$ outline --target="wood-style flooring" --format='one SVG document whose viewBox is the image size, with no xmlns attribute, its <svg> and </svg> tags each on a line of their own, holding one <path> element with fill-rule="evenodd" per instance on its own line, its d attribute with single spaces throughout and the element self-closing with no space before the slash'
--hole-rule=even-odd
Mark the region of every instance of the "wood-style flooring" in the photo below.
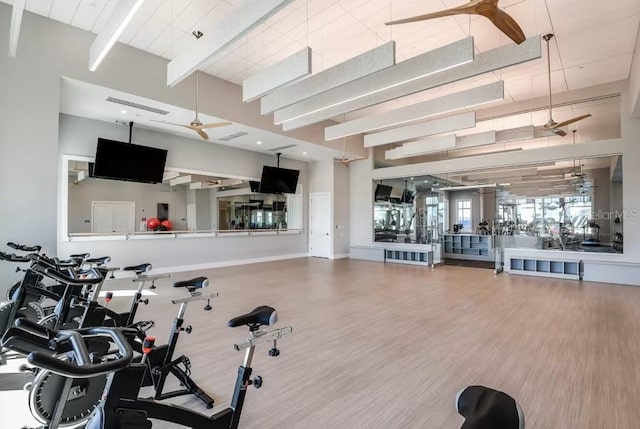
<svg viewBox="0 0 640 429">
<path fill-rule="evenodd" d="M 206 274 L 212 283 L 208 290 L 220 292 L 211 312 L 202 311 L 202 303 L 191 304 L 185 322 L 193 326 L 193 334 L 181 336 L 178 351 L 191 357 L 194 379 L 217 400 L 214 412 L 228 405 L 242 354 L 233 350 L 233 343 L 246 337 L 246 329 L 225 327 L 228 319 L 265 303 L 279 309 L 280 326 L 293 325 L 294 334 L 280 341 L 281 357 L 270 358 L 266 344 L 256 351 L 253 373 L 264 377 L 264 387 L 249 390 L 241 420 L 241 428 L 319 428 L 459 428 L 463 422 L 454 409 L 454 394 L 467 385 L 482 384 L 506 391 L 517 399 L 525 411 L 528 429 L 633 429 L 640 427 L 640 288 L 583 282 L 492 274 L 490 270 L 450 266 L 432 268 L 349 260 L 299 259 L 179 274 L 158 282 L 157 295 L 140 312 L 140 319 L 150 318 L 157 321 L 152 333 L 164 344 L 176 307 L 169 301 L 186 293 L 171 287 L 172 282 Z M 172 401 L 211 415 L 196 399 L 182 398 Z M 104 288 L 132 287 L 131 281 L 117 280 Z M 120 298 L 111 305 L 126 307 L 128 298 Z M 176 427 L 158 423 L 153 428 Z"/>
</svg>

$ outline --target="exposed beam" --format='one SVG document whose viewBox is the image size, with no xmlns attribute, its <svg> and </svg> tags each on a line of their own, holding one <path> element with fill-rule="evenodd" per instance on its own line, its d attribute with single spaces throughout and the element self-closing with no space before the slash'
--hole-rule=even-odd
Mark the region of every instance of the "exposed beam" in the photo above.
<svg viewBox="0 0 640 429">
<path fill-rule="evenodd" d="M 10 27 L 9 50 L 9 57 L 16 58 L 19 37 L 23 13 L 26 5 L 26 0 L 14 0 L 13 2 L 11 20 Z"/>
<path fill-rule="evenodd" d="M 210 27 L 200 29 L 204 34 L 203 39 L 189 50 L 178 56 L 167 65 L 167 85 L 173 87 L 195 71 L 201 66 L 233 43 L 241 38 L 271 16 L 279 11 L 294 0 L 241 0 L 233 11 L 223 20 Z"/>
<path fill-rule="evenodd" d="M 328 69 L 320 72 L 300 82 L 278 90 L 264 97 L 261 101 L 261 114 L 265 115 L 316 95 L 392 66 L 395 64 L 395 42 L 391 41 Z"/>
<path fill-rule="evenodd" d="M 95 71 L 111 49 L 140 7 L 145 0 L 119 0 L 110 16 L 104 26 L 102 30 L 97 36 L 90 48 L 89 55 L 89 71 Z"/>
<path fill-rule="evenodd" d="M 378 93 L 430 76 L 466 63 L 471 63 L 474 58 L 472 36 L 414 57 L 382 70 L 312 97 L 275 112 L 273 121 L 277 124 L 284 122 L 284 131 L 297 128 L 297 122 L 313 123 L 319 121 L 306 122 L 306 118 L 319 115 L 327 119 L 337 115 L 327 113 L 342 106 Z M 355 109 L 348 109 L 344 113 Z"/>
<path fill-rule="evenodd" d="M 541 58 L 542 53 L 539 35 L 528 39 L 520 45 L 510 44 L 478 54 L 472 62 L 414 80 L 410 82 L 348 101 L 319 111 L 318 109 L 327 103 L 322 97 L 333 92 L 337 92 L 342 89 L 341 87 L 305 101 L 299 105 L 308 112 L 315 112 L 294 120 L 288 120 L 282 127 L 286 131 L 302 127 L 364 108 L 433 88 L 521 63 Z M 278 112 L 276 112 L 276 122 L 278 122 Z M 394 68 L 406 62 L 406 61 L 397 64 Z M 298 105 L 292 105 L 291 108 Z"/>
<path fill-rule="evenodd" d="M 465 113 L 434 120 L 419 123 L 366 135 L 364 137 L 364 147 L 372 147 L 392 143 L 406 141 L 421 138 L 428 136 L 475 127 L 476 123 L 475 118 L 475 112 L 465 112 Z"/>
<path fill-rule="evenodd" d="M 419 141 L 406 143 L 403 145 L 397 148 L 385 151 L 385 159 L 389 160 L 412 157 L 433 153 L 455 148 L 456 142 L 456 138 L 455 134 L 435 137 Z"/>
<path fill-rule="evenodd" d="M 243 102 L 250 102 L 268 94 L 273 91 L 283 86 L 299 80 L 311 74 L 312 72 L 312 51 L 310 47 L 306 47 L 301 50 L 271 66 L 248 78 L 243 81 Z"/>
<path fill-rule="evenodd" d="M 374 114 L 325 128 L 325 140 L 332 140 L 361 133 L 373 131 L 419 120 L 441 114 L 504 99 L 504 81 L 498 81 L 490 84 L 455 93 L 381 113 Z"/>
</svg>

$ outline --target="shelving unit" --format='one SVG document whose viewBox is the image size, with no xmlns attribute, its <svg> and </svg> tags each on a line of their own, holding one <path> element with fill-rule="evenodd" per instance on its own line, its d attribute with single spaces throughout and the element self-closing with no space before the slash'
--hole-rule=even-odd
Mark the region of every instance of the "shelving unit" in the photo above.
<svg viewBox="0 0 640 429">
<path fill-rule="evenodd" d="M 433 265 L 433 251 L 411 251 L 399 250 L 385 249 L 385 262 L 389 262 L 409 264 L 416 265 Z"/>
<path fill-rule="evenodd" d="M 494 260 L 492 236 L 488 235 L 464 234 L 444 234 L 444 254 L 445 258 L 470 260 L 489 261 Z"/>
<path fill-rule="evenodd" d="M 546 259 L 524 259 L 511 257 L 508 272 L 512 274 L 531 275 L 547 277 L 562 278 L 580 280 L 580 267 L 581 261 L 552 260 Z"/>
</svg>

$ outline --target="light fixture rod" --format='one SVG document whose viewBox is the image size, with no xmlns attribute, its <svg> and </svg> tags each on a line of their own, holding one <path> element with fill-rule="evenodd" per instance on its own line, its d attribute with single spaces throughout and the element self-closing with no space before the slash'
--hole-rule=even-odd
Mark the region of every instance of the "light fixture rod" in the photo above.
<svg viewBox="0 0 640 429">
<path fill-rule="evenodd" d="M 549 91 L 548 95 L 549 103 L 549 124 L 553 123 L 552 114 L 552 95 L 551 78 L 550 55 L 550 44 L 549 42 L 552 37 L 553 39 L 553 35 L 554 34 L 550 33 L 542 36 L 546 43 L 547 53 L 548 85 Z"/>
<path fill-rule="evenodd" d="M 12 11 L 10 27 L 9 52 L 9 57 L 15 58 L 17 53 L 17 49 L 20 31 L 23 13 L 26 4 L 26 0 L 14 0 L 12 8 Z"/>
<path fill-rule="evenodd" d="M 142 5 L 145 0 L 119 0 L 115 7 L 104 28 L 97 36 L 90 48 L 89 57 L 89 71 L 95 71 L 121 35 L 133 17 Z"/>
</svg>

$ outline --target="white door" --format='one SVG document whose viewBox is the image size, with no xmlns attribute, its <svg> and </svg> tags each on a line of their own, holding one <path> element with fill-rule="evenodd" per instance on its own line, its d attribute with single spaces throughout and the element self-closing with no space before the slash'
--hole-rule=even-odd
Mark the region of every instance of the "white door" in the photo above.
<svg viewBox="0 0 640 429">
<path fill-rule="evenodd" d="M 106 204 L 94 203 L 92 213 L 92 233 L 106 233 L 113 232 L 113 209 L 111 204 Z"/>
<path fill-rule="evenodd" d="M 187 204 L 187 230 L 191 231 L 195 231 L 197 229 L 196 208 L 196 204 L 191 203 L 193 204 Z"/>
<path fill-rule="evenodd" d="M 327 258 L 331 257 L 331 242 L 332 238 L 331 217 L 331 202 L 330 193 L 311 193 L 310 198 L 309 213 L 310 217 L 309 222 L 309 252 L 311 257 L 322 257 Z"/>
<path fill-rule="evenodd" d="M 92 233 L 135 232 L 135 203 L 131 202 L 93 202 L 92 203 Z"/>
</svg>

